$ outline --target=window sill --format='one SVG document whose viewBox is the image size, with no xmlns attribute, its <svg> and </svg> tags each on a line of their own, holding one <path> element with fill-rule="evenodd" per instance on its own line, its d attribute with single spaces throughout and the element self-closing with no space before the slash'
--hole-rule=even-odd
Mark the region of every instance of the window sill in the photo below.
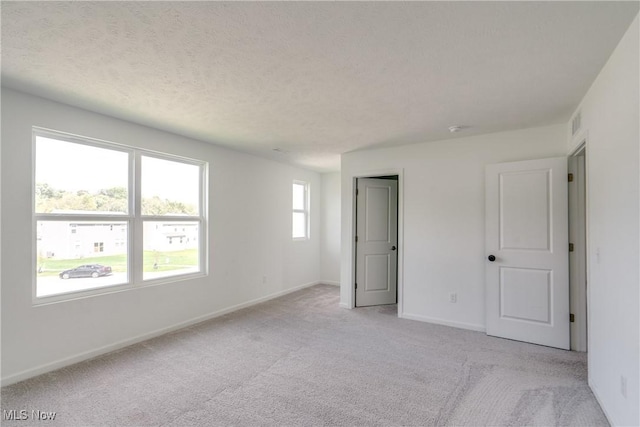
<svg viewBox="0 0 640 427">
<path fill-rule="evenodd" d="M 195 272 L 191 273 L 145 280 L 137 283 L 128 283 L 87 289 L 80 291 L 73 291 L 46 296 L 39 297 L 35 296 L 32 297 L 32 307 L 44 306 L 100 296 L 136 290 L 149 287 L 174 283 L 198 279 L 203 278 L 209 275 L 203 272 Z"/>
</svg>

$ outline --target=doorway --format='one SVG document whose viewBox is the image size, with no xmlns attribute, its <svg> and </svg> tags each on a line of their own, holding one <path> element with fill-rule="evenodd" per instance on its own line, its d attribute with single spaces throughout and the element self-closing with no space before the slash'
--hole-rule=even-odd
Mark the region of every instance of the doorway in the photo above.
<svg viewBox="0 0 640 427">
<path fill-rule="evenodd" d="M 588 283 L 587 278 L 587 247 L 586 206 L 587 188 L 586 169 L 586 146 L 584 142 L 568 160 L 569 174 L 569 240 L 570 244 L 569 261 L 571 329 L 571 350 L 586 352 L 588 347 L 587 336 L 588 321 L 587 292 Z"/>
<path fill-rule="evenodd" d="M 355 207 L 355 266 L 355 307 L 396 304 L 398 299 L 398 175 L 356 178 Z"/>
</svg>

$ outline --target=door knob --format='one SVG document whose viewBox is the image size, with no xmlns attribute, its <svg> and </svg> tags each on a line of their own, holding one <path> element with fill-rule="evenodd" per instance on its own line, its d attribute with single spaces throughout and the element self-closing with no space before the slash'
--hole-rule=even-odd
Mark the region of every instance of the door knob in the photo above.
<svg viewBox="0 0 640 427">
<path fill-rule="evenodd" d="M 490 262 L 494 262 L 496 259 L 497 258 L 493 255 L 489 255 L 488 258 L 488 259 Z"/>
<path fill-rule="evenodd" d="M 394 251 L 396 250 L 396 246 L 392 246 L 391 250 Z"/>
</svg>

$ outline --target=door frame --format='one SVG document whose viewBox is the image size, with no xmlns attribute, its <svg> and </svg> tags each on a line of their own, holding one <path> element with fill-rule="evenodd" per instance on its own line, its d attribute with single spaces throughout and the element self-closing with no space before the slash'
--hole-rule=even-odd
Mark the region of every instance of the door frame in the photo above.
<svg viewBox="0 0 640 427">
<path fill-rule="evenodd" d="M 351 202 L 346 207 L 351 212 L 347 212 L 348 221 L 342 221 L 347 229 L 342 236 L 350 236 L 345 242 L 343 238 L 343 250 L 349 254 L 349 262 L 343 265 L 343 271 L 341 276 L 349 279 L 347 283 L 341 283 L 342 291 L 344 298 L 340 305 L 341 307 L 351 309 L 355 308 L 356 249 L 355 245 L 356 225 L 356 184 L 358 178 L 374 178 L 384 176 L 398 175 L 398 243 L 397 266 L 397 295 L 398 317 L 402 317 L 403 312 L 404 264 L 404 239 L 403 235 L 404 225 L 404 168 L 392 168 L 385 169 L 357 172 L 349 174 L 346 181 L 348 188 L 343 188 L 346 194 L 350 195 Z"/>
<path fill-rule="evenodd" d="M 355 257 L 354 274 L 354 279 L 355 283 L 360 283 L 361 293 L 355 289 L 355 300 L 354 305 L 357 307 L 363 307 L 379 305 L 397 304 L 398 298 L 398 288 L 397 284 L 398 270 L 398 252 L 397 248 L 398 240 L 398 186 L 399 176 L 394 174 L 394 175 L 379 176 L 366 178 L 356 178 L 356 186 L 358 193 L 356 196 L 356 222 L 354 228 L 354 235 L 359 237 L 354 246 Z M 394 274 L 393 285 L 396 288 L 392 290 L 394 294 L 393 302 L 386 302 L 379 301 L 375 303 L 362 304 L 362 301 L 358 301 L 359 296 L 365 299 L 372 298 L 366 296 L 367 280 L 363 277 L 358 275 L 359 272 L 366 275 L 365 270 L 358 264 L 358 260 L 363 263 L 365 259 L 357 249 L 362 249 L 363 252 L 368 252 L 359 244 L 364 244 L 367 239 L 361 232 L 366 234 L 366 230 L 362 228 L 358 220 L 363 220 L 367 222 L 368 213 L 366 208 L 357 204 L 363 203 L 368 205 L 368 198 L 364 195 L 367 191 L 367 186 L 374 186 L 378 185 L 385 186 L 390 183 L 387 188 L 395 192 L 388 201 L 387 206 L 387 210 L 395 209 L 395 218 L 394 225 L 395 240 L 387 242 L 394 245 L 393 252 L 388 253 L 395 256 Z M 362 183 L 363 185 L 363 196 L 358 195 Z M 389 282 L 387 282 L 387 289 L 389 289 Z M 384 244 L 388 251 L 389 246 Z M 392 205 L 390 201 L 396 202 Z M 367 183 L 363 184 L 366 179 Z"/>
<path fill-rule="evenodd" d="M 576 193 L 578 184 L 584 185 L 584 228 L 582 229 L 584 242 L 584 266 L 585 292 L 578 296 L 577 307 L 570 306 L 572 312 L 576 318 L 575 327 L 571 328 L 573 333 L 574 329 L 579 335 L 575 337 L 571 335 L 571 351 L 588 352 L 589 340 L 590 309 L 589 284 L 590 280 L 589 239 L 589 202 L 588 179 L 589 162 L 587 136 L 583 134 L 568 155 L 568 171 L 574 174 L 574 185 L 569 185 L 569 229 L 571 234 L 578 220 L 576 212 L 579 207 Z M 570 275 L 570 301 L 574 300 L 572 293 L 577 285 L 573 282 L 576 275 L 576 268 L 581 267 L 570 259 L 569 271 Z M 577 167 L 578 156 L 584 156 L 584 169 L 581 175 Z"/>
</svg>

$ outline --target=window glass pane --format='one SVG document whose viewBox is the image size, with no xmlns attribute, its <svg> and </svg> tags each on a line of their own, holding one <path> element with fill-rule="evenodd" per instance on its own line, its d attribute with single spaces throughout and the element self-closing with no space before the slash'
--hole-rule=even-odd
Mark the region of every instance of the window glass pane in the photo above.
<svg viewBox="0 0 640 427">
<path fill-rule="evenodd" d="M 305 185 L 301 184 L 293 183 L 293 209 L 305 210 L 305 204 Z"/>
<path fill-rule="evenodd" d="M 200 171 L 200 167 L 196 165 L 142 156 L 141 175 L 142 215 L 199 215 Z"/>
<path fill-rule="evenodd" d="M 302 212 L 293 212 L 292 224 L 293 226 L 292 228 L 293 232 L 292 234 L 293 238 L 303 238 L 307 237 L 306 234 L 306 214 Z"/>
<path fill-rule="evenodd" d="M 147 280 L 184 274 L 199 272 L 199 231 L 200 223 L 196 221 L 144 221 L 143 236 L 144 240 L 143 245 L 144 252 L 143 257 L 143 279 Z"/>
<path fill-rule="evenodd" d="M 121 213 L 126 214 L 128 210 L 128 153 L 58 140 L 36 135 L 36 172 L 35 207 L 36 213 Z"/>
<path fill-rule="evenodd" d="M 127 244 L 128 228 L 126 222 L 111 221 L 105 222 L 69 221 L 37 221 L 37 250 L 37 271 L 36 296 L 40 297 L 127 283 Z"/>
</svg>

